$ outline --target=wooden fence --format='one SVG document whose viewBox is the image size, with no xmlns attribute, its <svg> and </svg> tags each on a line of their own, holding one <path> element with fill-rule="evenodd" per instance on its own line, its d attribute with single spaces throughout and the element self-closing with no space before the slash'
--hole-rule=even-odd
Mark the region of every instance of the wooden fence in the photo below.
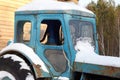
<svg viewBox="0 0 120 80">
<path fill-rule="evenodd" d="M 14 12 L 20 7 L 30 2 L 32 0 L 0 0 L 0 50 L 4 47 L 5 47 L 8 41 L 8 40 L 13 39 L 13 38 L 14 34 L 13 36 L 14 30 Z"/>
</svg>

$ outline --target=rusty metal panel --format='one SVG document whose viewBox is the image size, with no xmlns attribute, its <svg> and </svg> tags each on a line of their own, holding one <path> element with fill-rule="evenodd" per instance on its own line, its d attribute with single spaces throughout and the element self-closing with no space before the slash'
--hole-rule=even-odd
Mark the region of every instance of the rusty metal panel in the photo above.
<svg viewBox="0 0 120 80">
<path fill-rule="evenodd" d="M 87 73 L 92 74 L 104 76 L 110 77 L 119 78 L 120 80 L 120 68 L 118 67 L 105 66 L 101 65 L 89 64 L 85 63 L 75 62 L 74 65 L 74 71 L 79 72 Z"/>
</svg>

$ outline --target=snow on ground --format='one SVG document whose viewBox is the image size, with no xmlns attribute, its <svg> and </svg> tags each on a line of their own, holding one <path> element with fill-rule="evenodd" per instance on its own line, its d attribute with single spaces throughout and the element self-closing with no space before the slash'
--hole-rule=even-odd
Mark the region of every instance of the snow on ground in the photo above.
<svg viewBox="0 0 120 80">
<path fill-rule="evenodd" d="M 88 41 L 78 41 L 76 46 L 75 47 L 76 51 L 77 50 L 76 58 L 75 61 L 78 62 L 88 63 L 93 64 L 102 65 L 107 66 L 120 67 L 120 57 L 116 57 L 106 56 L 99 55 L 94 52 L 94 47 L 92 46 L 91 45 Z"/>
</svg>

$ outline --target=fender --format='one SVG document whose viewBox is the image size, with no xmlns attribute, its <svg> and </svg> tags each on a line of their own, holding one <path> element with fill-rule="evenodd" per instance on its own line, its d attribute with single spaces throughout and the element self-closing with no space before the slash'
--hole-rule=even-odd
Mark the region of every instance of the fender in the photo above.
<svg viewBox="0 0 120 80">
<path fill-rule="evenodd" d="M 33 50 L 33 49 L 29 47 L 24 44 L 20 43 L 13 43 L 9 45 L 0 51 L 0 55 L 4 55 L 6 53 L 10 53 L 8 52 L 13 51 L 17 52 L 25 57 L 31 64 L 33 68 L 35 73 L 35 77 L 37 78 L 44 77 L 50 77 L 49 71 L 48 70 L 44 63 L 36 54 Z"/>
</svg>

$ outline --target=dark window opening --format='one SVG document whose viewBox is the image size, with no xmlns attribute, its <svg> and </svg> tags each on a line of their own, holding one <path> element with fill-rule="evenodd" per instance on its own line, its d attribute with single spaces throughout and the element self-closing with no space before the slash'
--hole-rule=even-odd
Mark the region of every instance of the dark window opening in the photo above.
<svg viewBox="0 0 120 80">
<path fill-rule="evenodd" d="M 61 22 L 58 20 L 44 20 L 41 22 L 40 29 L 40 40 L 41 44 L 50 45 L 62 45 L 63 43 L 63 39 L 64 41 L 63 36 L 63 34 L 61 26 Z"/>
</svg>

